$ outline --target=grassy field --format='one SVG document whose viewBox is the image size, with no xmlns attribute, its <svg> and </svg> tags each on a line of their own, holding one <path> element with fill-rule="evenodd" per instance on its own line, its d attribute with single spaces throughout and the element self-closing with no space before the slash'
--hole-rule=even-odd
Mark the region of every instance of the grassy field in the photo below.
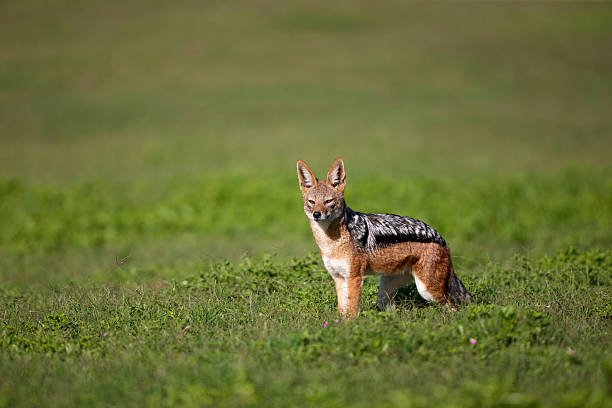
<svg viewBox="0 0 612 408">
<path fill-rule="evenodd" d="M 367 2 L 137 2 L 33 1 L 0 3 L 0 387 L 0 406 L 283 406 L 612 407 L 612 53 L 612 7 L 608 4 L 460 4 L 391 2 L 375 8 Z M 347 163 L 347 202 L 355 210 L 407 214 L 434 226 L 452 246 L 455 269 L 477 301 L 453 313 L 421 301 L 413 286 L 402 290 L 396 312 L 375 312 L 376 278 L 366 278 L 359 320 L 336 323 L 334 284 L 323 267 L 305 219 L 295 173 L 295 160 L 305 159 L 320 177 L 338 155 Z"/>
</svg>

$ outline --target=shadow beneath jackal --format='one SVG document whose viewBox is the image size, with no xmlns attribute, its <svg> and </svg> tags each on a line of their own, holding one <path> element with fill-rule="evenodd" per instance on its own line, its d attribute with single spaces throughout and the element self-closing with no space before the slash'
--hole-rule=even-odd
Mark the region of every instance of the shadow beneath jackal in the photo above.
<svg viewBox="0 0 612 408">
<path fill-rule="evenodd" d="M 422 308 L 426 307 L 430 305 L 426 300 L 421 297 L 416 288 L 416 285 L 412 284 L 401 287 L 398 291 L 395 297 L 395 303 L 398 308 L 404 308 L 408 309 L 415 308 Z"/>
</svg>

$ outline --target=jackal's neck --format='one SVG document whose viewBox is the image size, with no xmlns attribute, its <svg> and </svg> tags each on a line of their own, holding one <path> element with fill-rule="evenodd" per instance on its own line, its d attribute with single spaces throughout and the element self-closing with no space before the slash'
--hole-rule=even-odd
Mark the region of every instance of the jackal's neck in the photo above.
<svg viewBox="0 0 612 408">
<path fill-rule="evenodd" d="M 311 229 L 315 240 L 323 255 L 330 254 L 338 249 L 338 247 L 342 246 L 350 242 L 350 234 L 346 227 L 346 209 L 340 216 L 328 222 L 319 222 L 310 220 Z"/>
</svg>

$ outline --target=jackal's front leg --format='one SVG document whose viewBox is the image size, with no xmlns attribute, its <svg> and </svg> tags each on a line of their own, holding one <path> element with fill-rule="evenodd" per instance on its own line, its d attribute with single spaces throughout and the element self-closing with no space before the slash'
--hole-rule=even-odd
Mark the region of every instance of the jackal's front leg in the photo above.
<svg viewBox="0 0 612 408">
<path fill-rule="evenodd" d="M 357 276 L 339 277 L 334 278 L 336 288 L 338 303 L 338 312 L 341 318 L 351 319 L 359 316 L 359 306 L 363 282 L 363 275 L 355 275 Z"/>
<path fill-rule="evenodd" d="M 359 316 L 359 308 L 361 295 L 362 291 L 363 281 L 363 275 L 358 275 L 356 276 L 352 276 L 348 278 L 348 300 L 346 318 L 350 319 L 355 318 Z"/>
<path fill-rule="evenodd" d="M 334 277 L 334 281 L 337 295 L 337 305 L 338 313 L 340 317 L 345 317 L 347 309 L 348 301 L 348 279 L 344 277 Z"/>
</svg>

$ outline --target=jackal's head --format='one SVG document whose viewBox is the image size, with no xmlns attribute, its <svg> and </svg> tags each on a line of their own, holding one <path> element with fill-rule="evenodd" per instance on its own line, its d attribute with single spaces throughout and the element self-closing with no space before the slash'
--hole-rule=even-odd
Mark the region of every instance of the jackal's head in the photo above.
<svg viewBox="0 0 612 408">
<path fill-rule="evenodd" d="M 305 162 L 298 160 L 297 165 L 297 172 L 304 203 L 304 211 L 309 219 L 320 222 L 332 220 L 343 214 L 345 207 L 344 198 L 345 176 L 344 164 L 342 158 L 337 158 L 332 164 L 327 174 L 325 182 L 318 180 L 312 171 Z"/>
</svg>

